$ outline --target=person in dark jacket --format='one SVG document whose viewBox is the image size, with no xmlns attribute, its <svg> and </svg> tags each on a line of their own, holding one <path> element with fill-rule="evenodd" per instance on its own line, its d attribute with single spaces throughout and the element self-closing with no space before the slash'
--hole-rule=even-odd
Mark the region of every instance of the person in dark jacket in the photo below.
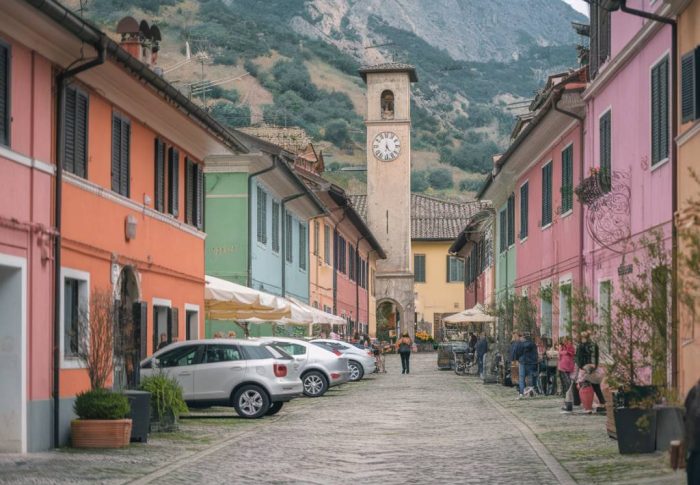
<svg viewBox="0 0 700 485">
<path fill-rule="evenodd" d="M 536 389 L 538 354 L 537 347 L 532 340 L 529 332 L 525 332 L 515 350 L 514 357 L 519 363 L 519 399 L 524 396 L 526 382 L 526 378 L 530 376 L 530 385 Z"/>
<path fill-rule="evenodd" d="M 583 331 L 580 335 L 580 343 L 577 348 L 576 351 L 575 361 L 578 369 L 584 369 L 585 365 L 592 364 L 594 369 L 598 368 L 599 362 L 599 348 L 597 344 L 591 340 L 589 331 Z M 605 401 L 600 384 L 591 384 L 601 406 L 605 406 Z"/>
<path fill-rule="evenodd" d="M 476 344 L 475 350 L 477 359 L 478 369 L 479 376 L 483 376 L 483 364 L 484 356 L 488 350 L 488 343 L 485 335 L 482 331 L 480 338 Z"/>
<path fill-rule="evenodd" d="M 700 379 L 693 388 L 689 392 L 685 401 L 685 432 L 684 441 L 687 454 L 686 461 L 687 481 L 688 485 L 695 485 L 700 483 Z"/>
</svg>

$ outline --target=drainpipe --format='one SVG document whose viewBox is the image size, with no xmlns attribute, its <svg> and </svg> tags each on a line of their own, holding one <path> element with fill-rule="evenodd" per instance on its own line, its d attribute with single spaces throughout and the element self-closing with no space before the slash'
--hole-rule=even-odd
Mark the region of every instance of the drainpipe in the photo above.
<svg viewBox="0 0 700 485">
<path fill-rule="evenodd" d="M 56 169 L 54 203 L 54 224 L 56 233 L 54 247 L 54 252 L 53 339 L 53 439 L 54 447 L 58 448 L 60 444 L 59 439 L 60 428 L 59 424 L 60 414 L 60 331 L 61 303 L 60 299 L 61 285 L 61 242 L 62 189 L 64 140 L 63 110 L 64 104 L 64 92 L 67 81 L 82 72 L 103 64 L 105 60 L 105 49 L 101 38 L 94 46 L 97 51 L 97 57 L 80 65 L 57 74 L 55 79 L 57 91 L 56 100 Z"/>
<path fill-rule="evenodd" d="M 367 306 L 367 312 L 368 320 L 367 318 L 368 332 L 368 336 L 369 334 L 370 309 L 370 291 L 371 277 L 370 279 L 371 271 L 371 257 L 372 253 L 376 253 L 376 250 L 370 248 L 367 255 L 367 276 L 366 274 L 367 280 L 366 296 Z M 375 309 L 375 339 L 376 337 L 377 330 L 376 327 L 376 307 Z"/>
<path fill-rule="evenodd" d="M 307 192 L 301 192 L 296 194 L 283 198 L 281 202 L 281 213 L 282 217 L 281 226 L 282 231 L 281 238 L 281 285 L 282 298 L 286 296 L 286 230 L 285 226 L 286 220 L 286 216 L 285 207 L 287 203 L 298 198 L 305 196 Z"/>
<path fill-rule="evenodd" d="M 671 216 L 672 228 L 672 276 L 671 280 L 672 290 L 671 308 L 672 316 L 672 338 L 671 342 L 672 386 L 677 389 L 679 376 L 678 349 L 678 305 L 677 301 L 678 281 L 677 230 L 673 215 L 678 211 L 677 195 L 677 147 L 675 141 L 678 130 L 678 57 L 677 24 L 676 20 L 661 16 L 648 12 L 628 7 L 626 0 L 621 0 L 620 11 L 650 20 L 670 25 L 672 33 L 671 58 L 671 103 L 672 107 L 671 124 L 671 144 L 672 188 L 672 212 Z"/>
<path fill-rule="evenodd" d="M 359 250 L 359 245 L 361 241 L 365 239 L 365 236 L 361 236 L 363 237 L 358 238 L 355 245 L 355 275 L 356 297 L 356 317 L 358 324 L 360 320 L 359 305 L 359 284 L 360 282 L 358 276 L 358 263 L 360 251 Z"/>
<path fill-rule="evenodd" d="M 563 94 L 563 90 L 561 90 L 558 95 L 553 105 L 555 110 L 565 115 L 578 120 L 580 128 L 579 131 L 579 163 L 580 169 L 579 171 L 580 183 L 582 183 L 584 176 L 584 121 L 584 117 L 570 111 L 560 108 L 558 104 Z M 579 266 L 579 284 L 583 286 L 584 278 L 584 263 L 583 259 L 584 241 L 584 217 L 585 209 L 583 204 L 579 203 L 580 208 L 579 231 L 579 243 L 581 259 Z"/>
<path fill-rule="evenodd" d="M 338 270 L 338 259 L 337 254 L 338 247 L 337 243 L 339 235 L 338 227 L 343 221 L 346 217 L 346 210 L 343 206 L 343 215 L 339 221 L 335 223 L 334 228 L 334 237 L 333 260 L 333 313 L 337 316 L 337 292 Z"/>
<path fill-rule="evenodd" d="M 271 165 L 265 168 L 248 175 L 247 183 L 248 187 L 248 192 L 247 196 L 248 202 L 248 217 L 247 226 L 248 230 L 247 267 L 247 286 L 252 288 L 252 207 L 252 183 L 254 178 L 265 173 L 272 171 L 277 167 L 277 157 L 273 156 Z"/>
</svg>

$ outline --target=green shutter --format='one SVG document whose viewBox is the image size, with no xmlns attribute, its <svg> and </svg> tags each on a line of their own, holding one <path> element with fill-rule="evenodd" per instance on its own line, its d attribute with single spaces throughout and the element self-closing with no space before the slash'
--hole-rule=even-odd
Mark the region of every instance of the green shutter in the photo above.
<svg viewBox="0 0 700 485">
<path fill-rule="evenodd" d="M 111 187 L 114 192 L 120 193 L 120 174 L 121 158 L 120 154 L 121 142 L 121 133 L 122 125 L 117 115 L 113 113 L 112 122 L 112 154 L 111 169 Z"/>
<path fill-rule="evenodd" d="M 75 174 L 83 178 L 87 178 L 87 159 L 88 155 L 87 151 L 88 143 L 88 95 L 80 90 L 76 90 L 75 117 L 74 158 Z"/>
<path fill-rule="evenodd" d="M 170 147 L 168 151 L 168 180 L 169 184 L 168 191 L 168 212 L 176 217 L 179 215 L 179 150 L 174 147 Z"/>
<path fill-rule="evenodd" d="M 542 210 L 541 225 L 542 227 L 546 226 L 552 222 L 552 162 L 548 162 L 542 169 L 542 202 L 541 206 Z"/>
<path fill-rule="evenodd" d="M 193 224 L 194 220 L 193 208 L 194 204 L 194 188 L 195 184 L 194 175 L 194 165 L 189 157 L 185 157 L 185 222 L 189 224 Z"/>
<path fill-rule="evenodd" d="M 520 191 L 520 238 L 521 240 L 525 239 L 528 235 L 528 221 L 529 187 L 529 183 L 527 182 L 521 186 Z"/>
<path fill-rule="evenodd" d="M 700 45 L 692 51 L 682 56 L 681 61 L 681 114 L 683 123 L 689 122 L 694 120 L 700 118 Z"/>
<path fill-rule="evenodd" d="M 573 145 L 571 145 L 562 152 L 562 170 L 561 191 L 562 201 L 561 212 L 565 213 L 569 211 L 573 208 Z"/>
<path fill-rule="evenodd" d="M 154 206 L 156 210 L 163 212 L 164 208 L 165 178 L 165 144 L 160 139 L 156 138 L 154 144 L 154 170 L 155 174 L 154 179 L 155 179 L 154 196 Z"/>
<path fill-rule="evenodd" d="M 515 195 L 511 194 L 508 199 L 507 204 L 507 241 L 508 247 L 514 244 L 515 240 L 515 226 L 514 222 L 515 218 Z"/>
<path fill-rule="evenodd" d="M 63 138 L 64 142 L 63 157 L 63 169 L 75 174 L 75 137 L 76 121 L 75 117 L 76 113 L 76 89 L 69 87 L 64 89 L 63 124 Z"/>
<path fill-rule="evenodd" d="M 0 42 L 0 144 L 7 146 L 10 145 L 10 58 L 10 49 L 7 44 Z"/>
</svg>

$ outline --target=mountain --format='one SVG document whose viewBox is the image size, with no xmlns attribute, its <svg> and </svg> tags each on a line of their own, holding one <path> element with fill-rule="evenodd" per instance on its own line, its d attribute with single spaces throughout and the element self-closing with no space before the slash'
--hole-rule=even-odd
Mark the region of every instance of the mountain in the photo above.
<svg viewBox="0 0 700 485">
<path fill-rule="evenodd" d="M 81 0 L 64 0 L 108 31 L 114 31 L 117 21 L 126 14 L 158 24 L 164 36 L 159 63 L 165 67 L 166 77 L 190 93 L 194 81 L 227 79 L 231 80 L 199 93 L 213 115 L 233 126 L 263 123 L 302 126 L 325 151 L 331 168 L 364 163 L 364 87 L 356 72 L 360 65 L 391 61 L 408 62 L 416 66 L 419 80 L 413 88 L 414 191 L 474 191 L 481 173 L 491 169 L 491 156 L 506 147 L 513 119 L 510 103 L 531 99 L 549 74 L 577 66 L 575 45 L 578 41 L 570 24 L 588 20 L 561 0 Z M 362 181 L 356 172 L 336 176 L 345 185 Z M 196 62 L 185 62 L 188 48 L 194 54 L 207 54 Z"/>
</svg>

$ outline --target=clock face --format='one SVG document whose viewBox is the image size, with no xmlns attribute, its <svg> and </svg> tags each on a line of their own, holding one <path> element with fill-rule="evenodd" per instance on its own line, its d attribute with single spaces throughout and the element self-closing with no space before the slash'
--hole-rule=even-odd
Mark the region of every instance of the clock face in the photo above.
<svg viewBox="0 0 700 485">
<path fill-rule="evenodd" d="M 372 150 L 374 155 L 378 160 L 385 161 L 391 161 L 397 158 L 400 152 L 401 146 L 398 136 L 392 132 L 381 132 L 373 139 Z"/>
</svg>

